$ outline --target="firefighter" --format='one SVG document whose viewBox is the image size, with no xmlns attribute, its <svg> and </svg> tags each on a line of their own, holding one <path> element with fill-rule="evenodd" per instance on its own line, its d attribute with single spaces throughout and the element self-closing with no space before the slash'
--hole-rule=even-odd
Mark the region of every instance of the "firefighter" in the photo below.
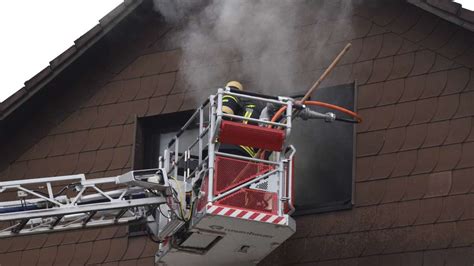
<svg viewBox="0 0 474 266">
<path fill-rule="evenodd" d="M 250 118 L 258 119 L 264 107 L 262 103 L 248 99 L 240 99 L 232 95 L 223 95 L 223 103 L 222 110 L 224 113 L 243 116 L 243 117 Z M 222 144 L 220 147 L 220 151 L 233 154 L 249 157 L 255 157 L 257 150 L 252 147 L 245 146 L 241 145 L 239 146 L 227 144 Z M 237 81 L 231 81 L 226 84 L 226 87 L 243 91 L 243 87 L 241 83 Z M 257 123 L 243 119 L 242 123 L 247 124 L 257 124 Z"/>
</svg>

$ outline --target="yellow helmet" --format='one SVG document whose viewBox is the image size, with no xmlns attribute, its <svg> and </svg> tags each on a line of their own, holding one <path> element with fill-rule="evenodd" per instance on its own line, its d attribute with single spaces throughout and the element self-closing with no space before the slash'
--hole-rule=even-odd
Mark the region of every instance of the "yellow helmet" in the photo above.
<svg viewBox="0 0 474 266">
<path fill-rule="evenodd" d="M 238 89 L 238 90 L 243 91 L 243 87 L 241 83 L 237 81 L 229 81 L 226 85 L 226 87 L 232 87 Z"/>
</svg>

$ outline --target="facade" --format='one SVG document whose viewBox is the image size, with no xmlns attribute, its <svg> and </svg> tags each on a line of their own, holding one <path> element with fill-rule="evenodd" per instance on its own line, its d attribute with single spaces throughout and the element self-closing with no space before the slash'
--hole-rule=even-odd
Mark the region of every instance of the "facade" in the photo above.
<svg viewBox="0 0 474 266">
<path fill-rule="evenodd" d="M 79 38 L 72 47 L 52 61 L 48 67 L 26 83 L 23 88 L 0 105 L 0 180 L 7 180 L 84 173 L 90 178 L 118 175 L 138 165 L 136 125 L 139 118 L 193 109 L 226 81 L 236 79 L 255 91 L 276 94 L 297 94 L 307 90 L 347 42 L 354 45 L 322 86 L 357 83 L 357 110 L 365 120 L 356 127 L 355 146 L 354 202 L 351 209 L 296 216 L 297 233 L 262 261 L 263 265 L 472 265 L 474 261 L 474 54 L 474 33 L 468 28 L 474 21 L 472 13 L 459 8 L 449 16 L 460 23 L 449 21 L 420 7 L 424 5 L 441 12 L 447 12 L 443 1 L 414 1 L 417 5 L 400 0 L 314 1 L 261 1 L 252 6 L 235 0 L 230 6 L 209 1 L 198 4 L 184 0 L 178 8 L 163 1 L 126 1 L 101 20 L 100 24 Z M 95 264 L 118 265 L 152 265 L 157 245 L 144 235 L 132 235 L 125 226 L 0 239 L 0 265 L 72 265 Z M 6 194 L 2 200 L 14 198 L 16 194 Z"/>
</svg>

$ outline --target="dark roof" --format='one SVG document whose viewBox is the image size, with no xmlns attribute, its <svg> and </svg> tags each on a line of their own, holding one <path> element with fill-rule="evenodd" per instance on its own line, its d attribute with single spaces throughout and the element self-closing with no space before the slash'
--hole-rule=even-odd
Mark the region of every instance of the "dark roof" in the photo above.
<svg viewBox="0 0 474 266">
<path fill-rule="evenodd" d="M 407 0 L 408 2 L 417 6 L 440 17 L 453 23 L 463 27 L 471 31 L 474 31 L 474 12 L 470 10 L 463 8 L 461 4 L 457 3 L 452 0 Z"/>
<path fill-rule="evenodd" d="M 67 49 L 51 61 L 48 66 L 24 83 L 25 86 L 16 92 L 4 101 L 0 103 L 0 121 L 3 120 L 16 110 L 20 106 L 41 90 L 48 83 L 76 60 L 97 42 L 101 39 L 112 29 L 129 14 L 142 3 L 143 0 L 126 0 L 119 5 L 102 18 L 100 19 L 98 24 L 74 41 L 74 45 Z"/>
</svg>

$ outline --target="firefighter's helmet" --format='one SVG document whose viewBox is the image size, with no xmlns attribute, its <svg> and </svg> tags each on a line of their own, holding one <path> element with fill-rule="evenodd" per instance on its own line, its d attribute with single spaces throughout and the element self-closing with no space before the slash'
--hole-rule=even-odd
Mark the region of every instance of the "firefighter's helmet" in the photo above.
<svg viewBox="0 0 474 266">
<path fill-rule="evenodd" d="M 240 82 L 236 81 L 229 81 L 226 85 L 226 87 L 231 87 L 237 89 L 241 91 L 243 91 L 243 86 Z"/>
</svg>

